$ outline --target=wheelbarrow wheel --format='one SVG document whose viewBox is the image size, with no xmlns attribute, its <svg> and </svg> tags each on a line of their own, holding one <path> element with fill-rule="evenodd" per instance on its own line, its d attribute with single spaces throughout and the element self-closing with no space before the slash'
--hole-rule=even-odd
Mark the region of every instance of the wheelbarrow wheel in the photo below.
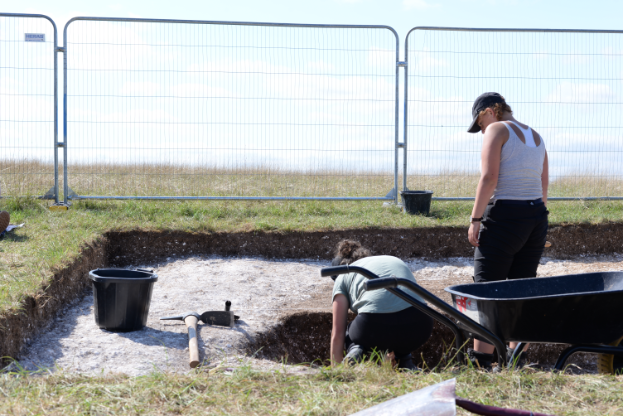
<svg viewBox="0 0 623 416">
<path fill-rule="evenodd" d="M 623 357 L 617 357 L 611 354 L 598 354 L 598 360 L 597 365 L 599 373 L 606 374 L 623 374 Z M 623 337 L 610 344 L 612 346 L 616 346 L 623 347 Z"/>
</svg>

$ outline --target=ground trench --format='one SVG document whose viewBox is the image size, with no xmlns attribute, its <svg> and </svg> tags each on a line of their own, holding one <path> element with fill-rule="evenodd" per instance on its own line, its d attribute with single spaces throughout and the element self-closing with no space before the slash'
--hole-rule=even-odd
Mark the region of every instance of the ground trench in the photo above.
<svg viewBox="0 0 623 416">
<path fill-rule="evenodd" d="M 372 229 L 314 232 L 295 232 L 193 233 L 173 231 L 154 232 L 137 230 L 124 232 L 112 231 L 84 247 L 79 257 L 70 265 L 56 272 L 48 285 L 36 294 L 23 300 L 21 310 L 0 315 L 0 356 L 5 358 L 4 363 L 18 357 L 25 343 L 67 304 L 84 293 L 90 284 L 87 275 L 88 271 L 96 268 L 151 263 L 196 255 L 251 256 L 280 259 L 331 259 L 330 249 L 342 238 L 356 239 L 371 248 L 374 254 L 390 254 L 404 259 L 420 257 L 435 258 L 470 256 L 474 253 L 466 240 L 464 228 L 441 227 L 408 229 Z M 329 313 L 299 312 L 292 314 L 283 314 L 278 325 L 257 337 L 247 350 L 263 357 L 297 363 L 328 359 L 331 318 Z M 611 254 L 623 251 L 623 224 L 614 223 L 595 225 L 567 225 L 553 226 L 547 237 L 554 244 L 548 253 L 549 257 L 570 258 L 578 256 Z M 414 355 L 419 362 L 425 361 L 428 366 L 435 366 L 452 340 L 451 332 L 436 322 L 432 339 Z M 564 346 L 541 344 L 531 350 L 531 360 L 550 366 Z M 579 354 L 573 361 L 583 365 L 586 358 Z"/>
</svg>

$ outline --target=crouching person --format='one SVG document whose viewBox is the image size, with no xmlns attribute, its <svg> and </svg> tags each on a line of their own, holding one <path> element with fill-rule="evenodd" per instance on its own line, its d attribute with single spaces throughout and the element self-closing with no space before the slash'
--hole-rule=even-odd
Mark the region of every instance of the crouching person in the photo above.
<svg viewBox="0 0 623 416">
<path fill-rule="evenodd" d="M 331 358 L 334 365 L 345 360 L 349 363 L 358 362 L 375 349 L 393 354 L 400 369 L 417 370 L 411 359 L 411 352 L 423 345 L 431 337 L 433 323 L 432 319 L 403 300 L 385 290 L 365 291 L 363 283 L 368 279 L 356 273 L 333 276 L 334 282 L 332 300 L 333 323 L 331 341 Z M 370 251 L 357 242 L 350 240 L 344 240 L 337 244 L 333 265 L 351 265 L 365 268 L 381 277 L 396 277 L 409 279 L 415 282 L 415 278 L 405 263 L 394 256 L 371 256 Z M 358 315 L 347 327 L 348 308 Z M 401 289 L 421 300 L 417 295 L 405 289 Z"/>
</svg>

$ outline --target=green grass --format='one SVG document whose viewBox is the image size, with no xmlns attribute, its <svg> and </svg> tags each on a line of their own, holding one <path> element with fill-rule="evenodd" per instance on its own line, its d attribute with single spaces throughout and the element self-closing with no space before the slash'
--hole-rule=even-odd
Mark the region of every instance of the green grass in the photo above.
<svg viewBox="0 0 623 416">
<path fill-rule="evenodd" d="M 195 232 L 234 232 L 259 230 L 279 232 L 328 230 L 362 228 L 402 228 L 448 226 L 466 227 L 472 206 L 471 202 L 433 202 L 429 217 L 405 215 L 398 208 L 383 208 L 381 202 L 332 202 L 310 201 L 303 202 L 247 201 L 161 201 L 78 201 L 68 212 L 52 212 L 47 209 L 47 202 L 29 198 L 0 199 L 0 208 L 11 213 L 13 223 L 26 222 L 25 227 L 7 235 L 0 243 L 0 314 L 19 309 L 20 302 L 24 296 L 36 294 L 56 270 L 67 265 L 78 256 L 83 245 L 92 242 L 108 230 L 129 230 L 139 228 L 149 230 L 179 230 Z M 623 215 L 623 203 L 617 202 L 550 202 L 550 223 L 597 223 L 622 221 Z"/>
<path fill-rule="evenodd" d="M 468 368 L 451 368 L 419 374 L 407 374 L 393 371 L 388 364 L 379 365 L 369 363 L 350 368 L 321 368 L 311 374 L 297 374 L 285 367 L 276 370 L 259 372 L 247 367 L 241 367 L 230 373 L 209 374 L 200 370 L 193 374 L 183 375 L 156 373 L 140 377 L 115 375 L 104 377 L 90 377 L 60 373 L 41 376 L 16 373 L 0 376 L 0 414 L 196 414 L 251 415 L 346 415 L 451 378 L 457 378 L 457 395 L 482 404 L 562 415 L 598 415 L 621 414 L 623 402 L 623 391 L 620 387 L 621 377 L 595 375 L 575 376 L 536 371 L 529 369 L 492 374 Z M 472 414 L 461 410 L 458 414 Z"/>
<path fill-rule="evenodd" d="M 134 378 L 122 376 L 90 377 L 65 374 L 41 375 L 12 374 L 0 376 L 0 414 L 139 414 L 189 413 L 238 414 L 347 414 L 454 376 L 458 378 L 458 394 L 486 404 L 529 409 L 558 414 L 618 414 L 623 406 L 620 377 L 558 375 L 530 370 L 493 375 L 470 370 L 447 370 L 419 375 L 398 374 L 387 368 L 370 365 L 353 370 L 341 369 L 322 369 L 315 375 L 294 375 L 283 371 L 263 373 L 243 367 L 232 375 L 199 373 L 190 375 L 156 374 Z M 332 230 L 355 228 L 402 228 L 447 226 L 466 227 L 472 206 L 470 202 L 434 202 L 429 217 L 405 215 L 397 208 L 383 208 L 381 202 L 297 202 L 187 201 L 183 202 L 127 201 L 79 201 L 67 212 L 50 212 L 45 201 L 26 198 L 0 200 L 0 208 L 11 212 L 13 223 L 26 222 L 26 227 L 9 234 L 0 243 L 0 313 L 18 313 L 22 299 L 41 290 L 54 272 L 76 259 L 83 245 L 95 240 L 107 230 L 178 230 L 196 232 L 231 232 L 261 230 L 278 232 Z M 623 217 L 623 202 L 550 202 L 551 224 L 620 222 Z"/>
</svg>

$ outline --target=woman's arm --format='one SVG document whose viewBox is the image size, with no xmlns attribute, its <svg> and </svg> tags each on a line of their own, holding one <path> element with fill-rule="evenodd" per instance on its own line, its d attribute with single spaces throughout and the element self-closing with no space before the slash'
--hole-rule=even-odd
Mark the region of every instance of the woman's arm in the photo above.
<svg viewBox="0 0 623 416">
<path fill-rule="evenodd" d="M 545 205 L 547 205 L 548 186 L 549 184 L 549 175 L 548 158 L 547 151 L 545 151 L 545 155 L 544 159 L 543 168 L 541 179 L 542 183 L 542 189 L 543 195 L 542 199 Z"/>
<path fill-rule="evenodd" d="M 343 359 L 344 346 L 346 327 L 349 306 L 347 297 L 341 294 L 337 294 L 334 298 L 332 307 L 333 323 L 331 339 L 331 358 L 332 366 L 341 363 Z"/>
<path fill-rule="evenodd" d="M 494 123 L 487 128 L 484 137 L 481 155 L 481 168 L 482 170 L 476 193 L 475 201 L 471 216 L 474 218 L 481 218 L 490 199 L 497 185 L 500 166 L 501 152 L 501 148 L 508 139 L 509 135 L 506 126 L 502 123 Z M 476 247 L 479 245 L 478 238 L 480 227 L 480 222 L 475 222 L 470 224 L 468 234 L 468 238 L 471 244 Z"/>
</svg>

